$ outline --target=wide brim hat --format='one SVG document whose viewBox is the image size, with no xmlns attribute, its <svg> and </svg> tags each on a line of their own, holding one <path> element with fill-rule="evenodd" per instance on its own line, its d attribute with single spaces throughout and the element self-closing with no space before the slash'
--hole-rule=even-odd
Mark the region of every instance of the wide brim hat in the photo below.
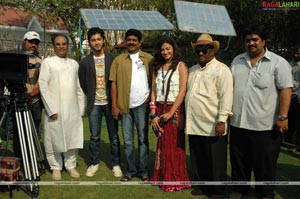
<svg viewBox="0 0 300 199">
<path fill-rule="evenodd" d="M 208 45 L 212 46 L 215 52 L 219 49 L 220 43 L 219 45 L 219 41 L 215 40 L 213 40 L 211 36 L 208 34 L 201 34 L 198 38 L 196 42 L 194 43 L 191 42 L 192 47 L 194 48 L 199 45 Z"/>
</svg>

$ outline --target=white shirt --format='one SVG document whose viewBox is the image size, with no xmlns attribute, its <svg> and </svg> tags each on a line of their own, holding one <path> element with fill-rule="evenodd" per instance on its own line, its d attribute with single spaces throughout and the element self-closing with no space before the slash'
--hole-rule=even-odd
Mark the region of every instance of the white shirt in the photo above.
<svg viewBox="0 0 300 199">
<path fill-rule="evenodd" d="M 169 80 L 170 75 L 172 71 L 172 70 L 167 71 L 163 71 L 164 75 L 162 75 L 162 70 L 158 70 L 158 73 L 156 79 L 156 101 L 159 101 L 164 102 L 167 88 L 167 83 Z M 180 77 L 179 73 L 178 66 L 177 67 L 173 74 L 171 78 L 170 85 L 170 87 L 167 102 L 175 102 L 177 95 L 178 97 L 179 89 L 179 77 Z M 163 78 L 164 80 L 164 85 L 163 82 Z"/>
<path fill-rule="evenodd" d="M 139 57 L 139 53 L 135 53 L 137 54 L 130 54 L 130 57 L 132 61 L 132 73 L 131 82 L 130 97 L 129 108 L 134 108 L 143 104 L 146 99 L 148 98 L 150 91 L 148 83 L 148 80 L 145 66 L 143 62 Z"/>
<path fill-rule="evenodd" d="M 291 69 L 289 63 L 281 57 L 267 50 L 264 55 L 252 68 L 250 59 L 247 53 L 240 54 L 232 61 L 231 69 L 234 81 L 233 117 L 231 119 L 231 125 L 237 127 L 255 131 L 256 130 L 261 131 L 272 130 L 276 122 L 279 108 L 279 90 L 286 88 L 293 87 Z"/>
</svg>

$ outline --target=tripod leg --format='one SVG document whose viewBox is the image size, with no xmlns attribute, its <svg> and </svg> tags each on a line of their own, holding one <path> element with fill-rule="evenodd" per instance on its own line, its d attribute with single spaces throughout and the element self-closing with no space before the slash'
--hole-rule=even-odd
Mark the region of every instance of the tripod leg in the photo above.
<svg viewBox="0 0 300 199">
<path fill-rule="evenodd" d="M 15 112 L 17 124 L 18 129 L 18 133 L 20 141 L 21 152 L 22 154 L 23 164 L 25 175 L 25 179 L 27 180 L 31 180 L 31 173 L 29 168 L 29 164 L 27 154 L 27 149 L 24 136 L 24 132 L 22 119 L 21 115 L 22 114 L 18 111 Z"/>
<path fill-rule="evenodd" d="M 39 168 L 43 170 L 43 172 L 46 168 L 45 167 L 45 159 L 41 146 L 35 127 L 32 115 L 31 116 L 31 112 L 29 112 L 30 123 L 32 127 L 33 133 L 33 137 L 35 146 L 37 150 L 37 158 L 39 165 L 38 163 Z"/>
<path fill-rule="evenodd" d="M 23 112 L 24 122 L 26 130 L 27 136 L 26 135 L 27 140 L 29 155 L 31 161 L 30 161 L 32 165 L 33 180 L 37 180 L 37 178 L 39 175 L 37 167 L 36 156 L 35 156 L 36 154 L 35 147 L 33 143 L 32 134 L 32 127 L 30 125 L 29 120 L 28 111 L 24 111 L 26 112 Z"/>
<path fill-rule="evenodd" d="M 3 112 L 3 114 L 0 121 L 0 127 L 4 127 L 4 124 L 7 118 L 8 114 L 7 112 Z"/>
<path fill-rule="evenodd" d="M 25 175 L 25 180 L 29 182 L 25 187 L 21 186 L 20 188 L 24 189 L 25 192 L 30 194 L 31 198 L 37 198 L 39 193 L 39 185 L 37 181 L 39 178 L 39 173 L 37 167 L 36 152 L 33 140 L 32 131 L 35 125 L 31 125 L 30 120 L 29 111 L 27 106 L 27 102 L 24 93 L 14 93 L 13 97 L 15 114 L 17 123 L 20 146 L 22 155 L 23 163 L 23 167 Z"/>
<path fill-rule="evenodd" d="M 30 194 L 33 197 L 37 197 L 39 193 L 39 186 L 35 181 L 39 180 L 39 176 L 38 172 L 34 145 L 33 143 L 31 127 L 29 121 L 29 117 L 28 110 L 24 111 L 18 112 L 18 116 L 17 121 L 18 125 L 20 128 L 20 142 L 23 149 L 22 150 L 22 156 L 25 160 L 24 166 L 24 170 L 27 171 L 29 178 L 26 178 L 29 182 L 27 189 L 26 187 L 26 192 Z M 32 163 L 31 168 L 29 164 L 29 163 Z M 24 126 L 25 128 L 26 131 L 24 131 Z"/>
</svg>

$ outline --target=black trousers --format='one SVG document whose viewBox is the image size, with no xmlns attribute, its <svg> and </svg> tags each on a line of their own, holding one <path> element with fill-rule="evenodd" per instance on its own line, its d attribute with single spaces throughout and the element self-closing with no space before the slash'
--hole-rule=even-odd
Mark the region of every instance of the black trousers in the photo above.
<svg viewBox="0 0 300 199">
<path fill-rule="evenodd" d="M 290 108 L 289 111 L 288 115 L 289 121 L 289 128 L 287 133 L 285 133 L 285 141 L 289 142 L 296 145 L 298 147 L 300 147 L 300 121 L 299 123 L 300 115 L 300 104 L 298 99 L 295 95 L 291 100 Z"/>
<path fill-rule="evenodd" d="M 226 181 L 227 156 L 227 136 L 220 137 L 216 136 L 211 137 L 209 136 L 203 136 L 189 135 L 190 156 L 192 168 L 193 176 L 195 181 Z M 214 185 L 211 186 L 205 185 L 203 186 L 198 186 L 197 188 L 201 189 L 210 195 L 221 195 L 219 196 L 225 195 L 225 186 L 221 185 L 216 186 Z"/>
<path fill-rule="evenodd" d="M 238 128 L 231 126 L 230 137 L 230 157 L 232 169 L 232 181 L 251 181 L 251 172 L 254 172 L 255 181 L 274 181 L 276 176 L 276 166 L 279 153 L 280 149 L 281 140 L 281 136 L 279 132 L 275 130 L 265 131 L 255 131 L 244 129 Z M 256 192 L 262 196 L 260 197 L 274 198 L 274 185 L 256 185 L 255 188 Z M 234 186 L 232 190 L 244 194 L 249 191 L 250 185 L 248 186 Z"/>
</svg>

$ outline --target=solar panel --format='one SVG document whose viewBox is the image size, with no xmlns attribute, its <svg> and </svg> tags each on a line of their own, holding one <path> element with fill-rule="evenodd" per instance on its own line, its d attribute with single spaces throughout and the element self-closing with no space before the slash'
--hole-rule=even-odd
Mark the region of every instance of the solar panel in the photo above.
<svg viewBox="0 0 300 199">
<path fill-rule="evenodd" d="M 176 16 L 177 18 L 178 28 L 182 31 L 201 33 L 207 33 L 217 35 L 236 36 L 236 33 L 225 7 L 226 6 L 207 4 L 190 2 L 180 1 L 174 1 L 175 5 Z"/>
<path fill-rule="evenodd" d="M 132 28 L 140 30 L 172 30 L 174 26 L 160 13 L 157 11 L 137 11 L 129 10 L 131 11 L 125 10 L 111 10 L 89 9 L 80 9 L 81 16 L 83 20 L 86 27 L 89 28 L 94 27 L 98 27 L 105 30 L 127 30 Z"/>
</svg>

